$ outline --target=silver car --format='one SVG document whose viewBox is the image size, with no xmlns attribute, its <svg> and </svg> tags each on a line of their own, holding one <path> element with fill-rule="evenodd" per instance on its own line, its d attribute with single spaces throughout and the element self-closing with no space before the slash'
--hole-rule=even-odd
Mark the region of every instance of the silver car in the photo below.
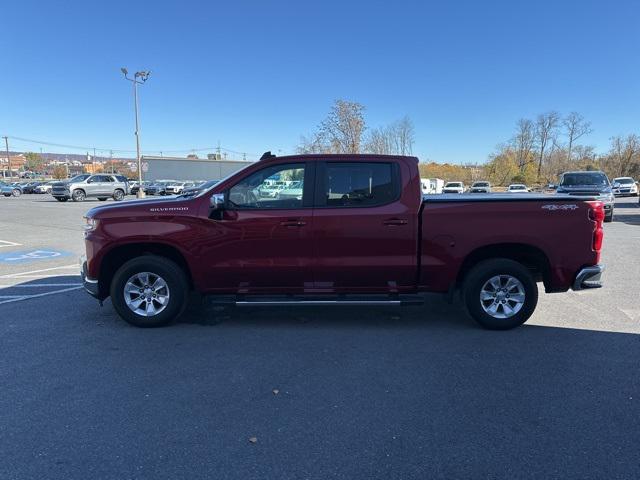
<svg viewBox="0 0 640 480">
<path fill-rule="evenodd" d="M 57 182 L 53 184 L 51 194 L 59 201 L 64 202 L 70 199 L 76 202 L 83 201 L 88 198 L 97 198 L 102 201 L 106 200 L 110 197 L 117 201 L 123 200 L 128 190 L 128 186 L 126 181 L 119 180 L 115 175 L 99 174 L 94 175 L 86 174 L 82 174 L 72 178 L 65 182 Z"/>
</svg>

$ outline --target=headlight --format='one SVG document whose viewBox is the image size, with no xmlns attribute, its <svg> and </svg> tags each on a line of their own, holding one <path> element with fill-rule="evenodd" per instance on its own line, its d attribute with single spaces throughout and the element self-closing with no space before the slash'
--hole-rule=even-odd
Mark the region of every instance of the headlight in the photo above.
<svg viewBox="0 0 640 480">
<path fill-rule="evenodd" d="M 97 226 L 98 222 L 98 220 L 91 217 L 84 217 L 85 223 L 83 224 L 83 228 L 85 232 L 89 232 L 94 230 Z"/>
<path fill-rule="evenodd" d="M 599 194 L 599 199 L 606 201 L 614 201 L 614 197 L 613 193 L 604 193 L 600 195 Z"/>
</svg>

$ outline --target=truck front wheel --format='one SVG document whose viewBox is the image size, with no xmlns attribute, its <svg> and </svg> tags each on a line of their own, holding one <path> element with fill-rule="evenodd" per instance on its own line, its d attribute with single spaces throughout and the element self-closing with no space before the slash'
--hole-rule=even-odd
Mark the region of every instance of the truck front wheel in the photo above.
<svg viewBox="0 0 640 480">
<path fill-rule="evenodd" d="M 163 257 L 152 255 L 146 255 L 130 260 L 120 267 L 115 274 L 111 283 L 110 294 L 114 308 L 123 319 L 134 326 L 143 327 L 158 327 L 166 325 L 178 318 L 183 312 L 187 304 L 188 296 L 188 283 L 185 273 L 176 263 Z"/>
<path fill-rule="evenodd" d="M 462 292 L 467 311 L 484 328 L 495 330 L 504 330 L 513 328 L 525 323 L 534 311 L 537 304 L 538 296 L 537 286 L 530 271 L 521 264 L 513 260 L 496 258 L 483 261 L 479 263 L 470 270 L 465 279 Z"/>
</svg>

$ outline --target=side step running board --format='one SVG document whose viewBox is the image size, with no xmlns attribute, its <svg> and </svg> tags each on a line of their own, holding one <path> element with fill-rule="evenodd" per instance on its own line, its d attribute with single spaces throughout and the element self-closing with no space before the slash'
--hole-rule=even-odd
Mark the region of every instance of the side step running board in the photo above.
<svg viewBox="0 0 640 480">
<path fill-rule="evenodd" d="M 250 300 L 236 301 L 235 306 L 289 306 L 293 305 L 306 306 L 399 306 L 408 302 L 399 300 L 370 300 Z"/>
</svg>

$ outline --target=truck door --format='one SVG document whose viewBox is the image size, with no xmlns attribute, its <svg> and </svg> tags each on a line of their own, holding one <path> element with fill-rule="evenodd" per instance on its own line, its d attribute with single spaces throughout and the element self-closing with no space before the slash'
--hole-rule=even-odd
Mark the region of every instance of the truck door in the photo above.
<svg viewBox="0 0 640 480">
<path fill-rule="evenodd" d="M 319 163 L 316 172 L 316 194 L 313 223 L 315 256 L 314 271 L 314 285 L 317 290 L 327 292 L 355 291 L 380 292 L 392 292 L 410 289 L 415 285 L 417 266 L 417 211 L 419 207 L 420 189 L 419 178 L 414 179 L 410 186 L 416 190 L 403 192 L 403 185 L 407 186 L 411 173 L 407 166 L 396 161 L 380 160 L 350 162 L 346 160 Z M 416 198 L 410 198 L 411 192 Z"/>
<path fill-rule="evenodd" d="M 212 219 L 206 241 L 206 257 L 210 279 L 207 283 L 211 290 L 229 290 L 239 293 L 302 293 L 306 285 L 311 285 L 313 281 L 311 266 L 313 261 L 312 224 L 314 177 L 314 164 L 307 162 L 270 164 L 250 174 L 225 191 L 225 206 L 219 219 Z M 298 186 L 298 189 L 290 189 L 287 195 L 279 196 L 278 191 L 268 187 L 276 181 Z"/>
</svg>

